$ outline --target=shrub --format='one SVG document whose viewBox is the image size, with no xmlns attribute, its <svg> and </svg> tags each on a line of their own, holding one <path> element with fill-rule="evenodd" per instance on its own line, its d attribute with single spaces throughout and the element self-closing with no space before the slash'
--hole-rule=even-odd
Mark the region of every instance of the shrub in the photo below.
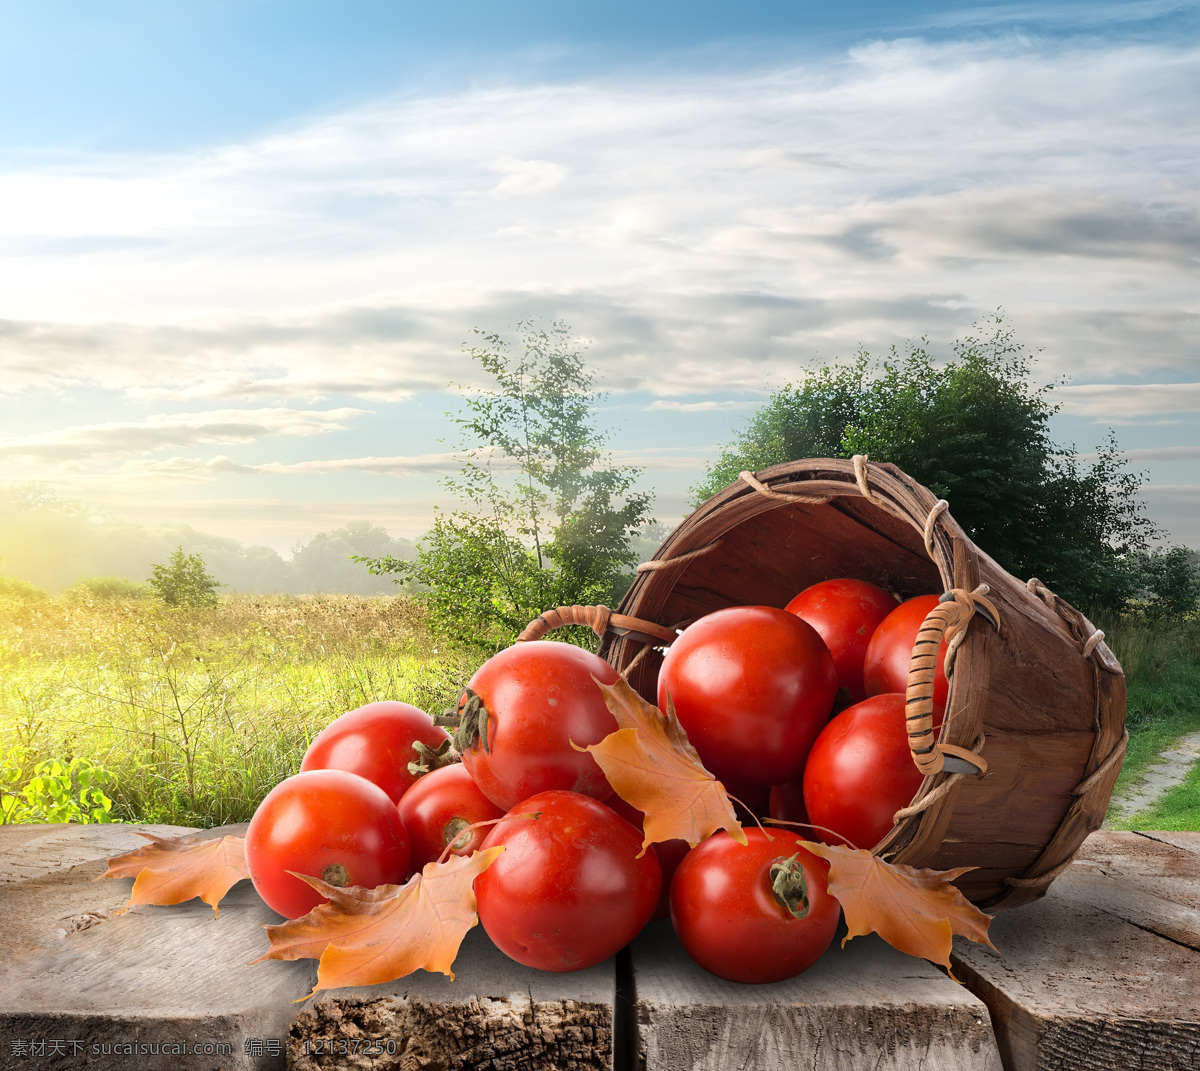
<svg viewBox="0 0 1200 1071">
<path fill-rule="evenodd" d="M 86 601 L 133 600 L 149 598 L 155 593 L 148 583 L 136 581 L 123 576 L 100 576 L 83 579 L 75 583 L 62 594 L 70 601 Z"/>
<path fill-rule="evenodd" d="M 152 575 L 148 582 L 153 591 L 168 607 L 198 607 L 215 605 L 219 600 L 215 590 L 223 585 L 210 575 L 203 559 L 199 554 L 185 555 L 181 544 L 174 552 L 166 565 L 156 564 L 152 566 Z"/>
</svg>

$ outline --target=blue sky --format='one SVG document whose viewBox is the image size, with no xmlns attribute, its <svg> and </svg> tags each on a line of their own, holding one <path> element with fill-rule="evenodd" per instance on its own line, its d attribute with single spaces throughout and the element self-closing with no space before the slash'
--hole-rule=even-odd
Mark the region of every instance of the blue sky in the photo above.
<svg viewBox="0 0 1200 1071">
<path fill-rule="evenodd" d="M 1055 433 L 1086 451 L 1111 427 L 1148 480 L 1149 510 L 1180 540 L 1200 547 L 1200 37 L 1196 3 L 904 4 L 553 3 L 425 5 L 344 2 L 0 3 L 0 481 L 41 480 L 128 521 L 178 522 L 286 550 L 298 539 L 364 517 L 410 537 L 427 527 L 450 456 L 447 383 L 472 380 L 460 348 L 474 326 L 499 331 L 530 315 L 566 319 L 584 338 L 610 397 L 604 411 L 620 461 L 643 465 L 661 518 L 673 522 L 704 465 L 771 388 L 799 378 L 808 364 L 926 336 L 939 356 L 977 320 L 1001 306 L 1047 381 L 1069 376 Z"/>
</svg>

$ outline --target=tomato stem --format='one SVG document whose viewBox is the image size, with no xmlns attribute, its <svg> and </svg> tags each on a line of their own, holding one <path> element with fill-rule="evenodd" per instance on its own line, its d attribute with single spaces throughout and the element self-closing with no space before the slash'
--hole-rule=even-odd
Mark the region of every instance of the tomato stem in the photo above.
<svg viewBox="0 0 1200 1071">
<path fill-rule="evenodd" d="M 419 761 L 409 763 L 407 769 L 411 775 L 418 778 L 436 769 L 447 766 L 459 761 L 461 757 L 454 748 L 452 738 L 446 738 L 435 748 L 430 747 L 420 740 L 414 741 L 412 746 L 419 756 Z"/>
<path fill-rule="evenodd" d="M 461 754 L 478 744 L 482 745 L 484 752 L 491 754 L 487 738 L 487 729 L 489 713 L 480 696 L 467 686 L 458 695 L 459 724 L 453 739 L 455 748 Z"/>
<path fill-rule="evenodd" d="M 773 895 L 777 902 L 795 918 L 802 919 L 806 917 L 810 908 L 803 866 L 798 853 L 785 860 L 776 860 L 771 866 L 769 872 L 771 878 Z"/>
</svg>

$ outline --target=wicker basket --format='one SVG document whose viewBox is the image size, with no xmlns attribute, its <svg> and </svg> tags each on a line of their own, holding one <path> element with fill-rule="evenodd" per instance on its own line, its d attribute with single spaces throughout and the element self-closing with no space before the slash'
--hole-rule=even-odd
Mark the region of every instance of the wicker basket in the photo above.
<svg viewBox="0 0 1200 1071">
<path fill-rule="evenodd" d="M 999 626 L 967 612 L 955 637 L 947 720 L 933 754 L 914 755 L 927 777 L 875 852 L 894 862 L 932 868 L 975 867 L 956 883 L 969 898 L 993 913 L 1041 897 L 1089 833 L 1100 827 L 1125 752 L 1125 683 L 1121 667 L 1089 620 L 1037 581 L 1019 582 L 976 547 L 950 515 L 946 504 L 895 467 L 855 460 L 805 459 L 749 474 L 711 498 L 676 528 L 639 572 L 614 615 L 603 608 L 566 608 L 542 616 L 525 638 L 569 620 L 588 621 L 602 637 L 600 652 L 644 696 L 654 701 L 662 649 L 684 625 L 711 611 L 741 603 L 781 606 L 810 584 L 842 575 L 870 581 L 904 598 L 958 588 L 958 602 L 970 607 L 969 593 L 984 594 Z M 959 759 L 980 754 L 985 773 Z M 915 649 L 909 699 L 914 690 L 920 652 Z"/>
</svg>

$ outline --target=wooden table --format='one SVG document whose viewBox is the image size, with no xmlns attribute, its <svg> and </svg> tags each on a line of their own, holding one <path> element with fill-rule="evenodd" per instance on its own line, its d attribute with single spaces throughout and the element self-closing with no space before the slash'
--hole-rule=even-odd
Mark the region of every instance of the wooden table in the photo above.
<svg viewBox="0 0 1200 1071">
<path fill-rule="evenodd" d="M 834 946 L 813 969 L 788 982 L 764 987 L 728 984 L 700 970 L 682 953 L 667 923 L 654 924 L 620 956 L 589 970 L 558 976 L 521 967 L 497 952 L 480 927 L 467 935 L 453 980 L 423 972 L 385 986 L 337 990 L 300 1003 L 316 980 L 314 961 L 250 963 L 267 945 L 259 924 L 278 920 L 243 882 L 222 903 L 219 919 L 200 901 L 168 908 L 142 906 L 116 917 L 128 897 L 129 879 L 94 882 L 108 857 L 143 843 L 122 826 L 0 826 L 0 920 L 7 945 L 0 968 L 0 1068 L 296 1069 L 393 1068 L 399 1071 L 544 1071 L 611 1068 L 617 1071 L 888 1068 L 892 1071 L 1025 1071 L 1029 1069 L 1200 1069 L 1200 834 L 1096 833 L 1043 900 L 996 918 L 991 933 L 1003 956 L 957 941 L 953 968 L 964 988 L 927 963 L 898 954 L 873 936 Z"/>
</svg>

